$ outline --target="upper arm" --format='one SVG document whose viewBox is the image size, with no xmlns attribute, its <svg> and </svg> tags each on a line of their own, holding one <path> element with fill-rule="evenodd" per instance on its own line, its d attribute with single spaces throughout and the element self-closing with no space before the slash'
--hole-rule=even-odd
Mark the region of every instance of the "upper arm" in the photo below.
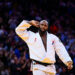
<svg viewBox="0 0 75 75">
<path fill-rule="evenodd" d="M 16 28 L 15 31 L 18 36 L 25 41 L 28 39 L 31 32 L 26 30 L 28 29 L 26 28 L 28 28 L 32 25 L 28 24 L 24 19 Z"/>
</svg>

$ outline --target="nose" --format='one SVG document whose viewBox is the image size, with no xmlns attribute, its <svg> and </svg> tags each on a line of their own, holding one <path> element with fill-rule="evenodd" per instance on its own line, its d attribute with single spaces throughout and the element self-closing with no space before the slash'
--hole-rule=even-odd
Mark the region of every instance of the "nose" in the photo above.
<svg viewBox="0 0 75 75">
<path fill-rule="evenodd" d="M 43 28 L 46 26 L 42 25 Z"/>
</svg>

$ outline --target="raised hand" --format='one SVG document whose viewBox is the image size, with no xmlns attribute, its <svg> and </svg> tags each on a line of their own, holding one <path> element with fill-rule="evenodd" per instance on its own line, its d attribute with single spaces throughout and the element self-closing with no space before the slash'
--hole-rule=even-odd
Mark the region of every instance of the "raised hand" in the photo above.
<svg viewBox="0 0 75 75">
<path fill-rule="evenodd" d="M 30 23 L 30 24 L 38 28 L 39 28 L 39 21 L 33 20 L 32 20 L 28 22 Z"/>
</svg>

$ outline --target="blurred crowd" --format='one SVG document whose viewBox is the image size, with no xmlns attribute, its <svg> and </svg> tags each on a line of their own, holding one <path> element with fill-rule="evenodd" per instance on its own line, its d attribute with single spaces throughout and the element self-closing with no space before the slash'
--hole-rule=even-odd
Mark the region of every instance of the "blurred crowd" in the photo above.
<svg viewBox="0 0 75 75">
<path fill-rule="evenodd" d="M 74 66 L 72 70 L 70 71 L 68 71 L 68 70 L 64 64 L 61 61 L 56 54 L 57 63 L 56 61 L 57 74 L 55 75 L 73 75 L 75 74 L 74 69 L 75 71 L 75 27 L 74 29 L 75 23 L 75 5 L 74 0 L 42 0 L 2 0 L 2 1 L 0 0 L 0 75 L 32 75 L 32 73 L 30 69 L 31 63 L 30 65 L 31 61 L 29 58 L 29 54 L 28 49 L 29 51 L 27 44 L 18 37 L 15 32 L 15 29 L 17 26 L 23 19 L 28 20 L 37 20 L 39 21 L 43 19 L 47 20 L 49 23 L 49 27 L 48 32 L 57 35 L 63 43 L 65 45 L 66 49 L 71 57 L 73 61 L 73 66 Z M 32 27 L 31 30 L 35 32 L 37 29 L 34 27 Z"/>
</svg>

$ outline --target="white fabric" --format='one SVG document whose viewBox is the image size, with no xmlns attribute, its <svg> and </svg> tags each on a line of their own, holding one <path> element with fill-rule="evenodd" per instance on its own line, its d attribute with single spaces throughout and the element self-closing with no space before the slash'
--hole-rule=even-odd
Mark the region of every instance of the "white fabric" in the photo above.
<svg viewBox="0 0 75 75">
<path fill-rule="evenodd" d="M 38 69 L 34 70 L 36 69 L 33 69 L 33 75 L 55 75 L 55 73 L 51 73 Z M 39 68 L 41 68 L 40 64 L 39 66 L 38 64 Z M 36 64 L 35 66 L 37 66 Z"/>
<path fill-rule="evenodd" d="M 66 50 L 64 46 L 61 42 L 60 40 L 59 42 L 59 38 L 52 34 L 47 33 L 47 50 L 45 50 L 42 40 L 39 34 L 40 33 L 34 33 L 30 31 L 27 31 L 27 27 L 28 28 L 32 25 L 28 24 L 24 19 L 16 29 L 16 32 L 18 35 L 20 37 L 27 43 L 29 48 L 30 58 L 33 59 L 46 63 L 55 63 L 56 62 L 55 57 L 55 52 L 56 52 L 60 59 L 67 65 L 66 62 L 68 61 L 72 61 Z M 43 66 L 41 66 L 41 69 L 44 70 Z M 55 71 L 56 70 L 52 71 L 55 72 Z M 39 67 L 38 65 L 37 68 Z M 48 68 L 49 70 L 49 67 Z"/>
<path fill-rule="evenodd" d="M 48 74 L 52 73 L 55 74 L 56 72 L 55 65 L 54 64 L 45 66 L 40 64 L 36 64 L 36 62 L 34 60 L 32 63 L 32 71 L 40 70 L 46 73 L 50 73 Z"/>
</svg>

